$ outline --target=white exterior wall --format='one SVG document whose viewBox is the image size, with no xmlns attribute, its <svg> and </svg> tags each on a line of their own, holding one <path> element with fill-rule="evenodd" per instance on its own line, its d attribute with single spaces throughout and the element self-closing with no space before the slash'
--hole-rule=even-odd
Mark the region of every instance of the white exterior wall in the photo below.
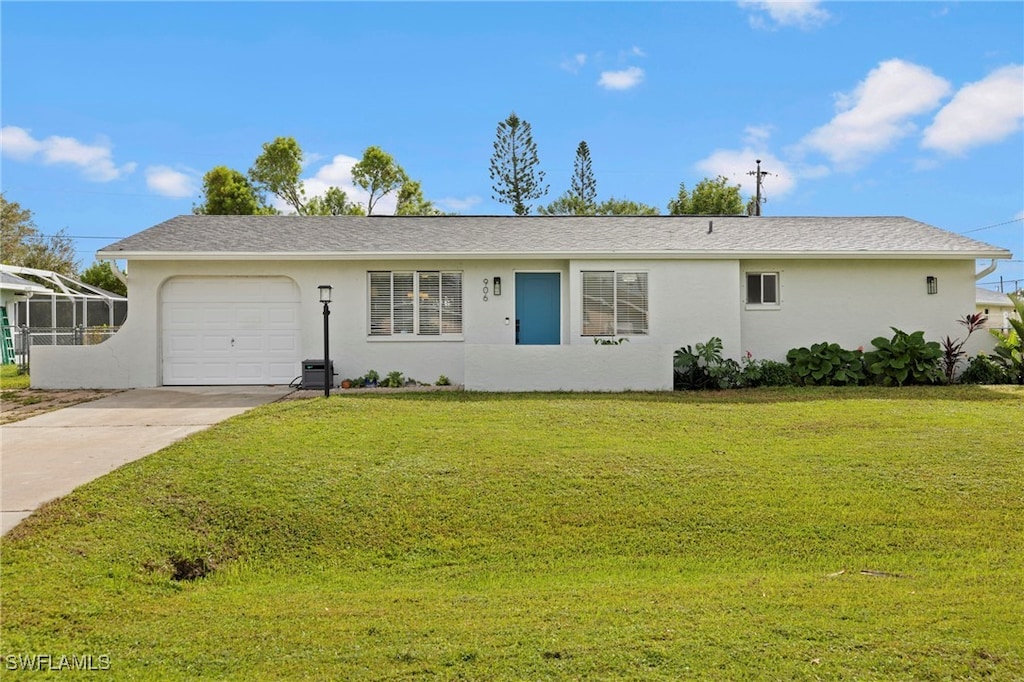
<svg viewBox="0 0 1024 682">
<path fill-rule="evenodd" d="M 35 348 L 32 357 L 32 383 L 37 388 L 117 388 L 159 386 L 162 378 L 161 288 L 175 276 L 284 276 L 293 279 L 301 293 L 299 360 L 323 356 L 323 317 L 317 286 L 325 283 L 334 286 L 329 320 L 330 352 L 338 379 L 360 376 L 373 368 L 383 376 L 392 370 L 428 383 L 444 374 L 454 383 L 479 390 L 669 390 L 672 382 L 671 361 L 674 349 L 720 336 L 726 356 L 737 359 L 748 350 L 757 358 L 783 359 L 788 349 L 828 339 L 849 348 L 870 347 L 871 337 L 890 334 L 889 325 L 909 331 L 923 329 L 930 340 L 961 333 L 956 318 L 974 309 L 974 261 L 886 261 L 584 260 L 319 261 L 131 261 L 129 269 L 129 315 L 121 331 L 99 346 Z M 461 339 L 375 338 L 368 337 L 368 270 L 460 270 L 463 274 L 464 335 Z M 619 346 L 599 346 L 582 334 L 582 270 L 647 271 L 649 286 L 649 333 Z M 561 346 L 515 346 L 515 272 L 553 272 L 561 273 Z M 777 310 L 752 310 L 743 304 L 746 271 L 780 271 L 781 303 Z M 925 276 L 938 276 L 939 294 L 926 294 Z M 493 296 L 493 277 L 502 278 L 502 295 Z M 488 301 L 483 300 L 484 277 L 488 280 Z M 211 297 L 215 296 L 216 279 L 211 279 Z"/>
<path fill-rule="evenodd" d="M 946 335 L 961 336 L 962 327 L 955 320 L 974 310 L 974 262 L 970 260 L 951 261 L 803 260 L 749 260 L 740 263 L 741 292 L 734 302 L 741 312 L 742 350 L 759 359 L 784 360 L 789 349 L 825 341 L 834 342 L 847 349 L 872 349 L 871 340 L 879 336 L 892 337 L 892 326 L 907 332 L 924 331 L 926 339 L 938 341 Z M 780 304 L 777 308 L 746 305 L 745 272 L 779 272 Z M 938 294 L 927 294 L 926 279 L 928 275 L 938 277 Z"/>
</svg>

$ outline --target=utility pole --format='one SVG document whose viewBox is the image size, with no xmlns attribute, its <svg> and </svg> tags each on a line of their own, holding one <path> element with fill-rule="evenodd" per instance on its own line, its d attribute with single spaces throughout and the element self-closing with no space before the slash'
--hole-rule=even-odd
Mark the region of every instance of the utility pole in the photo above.
<svg viewBox="0 0 1024 682">
<path fill-rule="evenodd" d="M 746 174 L 756 176 L 756 194 L 754 212 L 754 216 L 761 216 L 761 204 L 763 203 L 762 194 L 762 177 L 770 173 L 761 170 L 761 160 L 757 158 L 756 162 L 757 166 L 755 171 L 751 171 Z"/>
</svg>

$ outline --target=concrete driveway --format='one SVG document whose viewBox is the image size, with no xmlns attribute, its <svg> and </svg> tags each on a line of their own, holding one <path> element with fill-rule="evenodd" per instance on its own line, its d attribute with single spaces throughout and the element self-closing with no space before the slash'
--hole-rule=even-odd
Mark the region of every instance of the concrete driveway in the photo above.
<svg viewBox="0 0 1024 682">
<path fill-rule="evenodd" d="M 246 386 L 242 387 L 168 387 L 130 390 L 2 426 L 1 491 L 2 533 L 6 533 L 45 502 L 69 493 L 77 487 L 125 464 L 150 454 L 187 436 L 259 405 L 275 401 L 293 392 L 289 387 Z"/>
</svg>

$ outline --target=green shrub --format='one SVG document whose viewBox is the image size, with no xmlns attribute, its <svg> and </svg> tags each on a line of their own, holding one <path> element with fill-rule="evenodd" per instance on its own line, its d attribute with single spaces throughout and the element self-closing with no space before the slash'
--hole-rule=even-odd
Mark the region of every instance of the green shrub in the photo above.
<svg viewBox="0 0 1024 682">
<path fill-rule="evenodd" d="M 1008 371 L 1001 365 L 984 355 L 979 354 L 970 359 L 966 368 L 961 374 L 959 378 L 960 383 L 967 384 L 1012 384 L 1013 380 Z"/>
<path fill-rule="evenodd" d="M 451 385 L 450 379 L 445 375 L 440 375 L 438 379 L 435 384 L 437 386 L 447 386 Z"/>
<path fill-rule="evenodd" d="M 745 387 L 784 386 L 791 386 L 799 383 L 792 367 L 786 363 L 766 359 L 760 360 L 754 360 L 749 353 L 742 360 L 742 366 L 739 379 L 741 385 Z"/>
<path fill-rule="evenodd" d="M 713 337 L 706 343 L 697 343 L 694 349 L 688 345 L 680 348 L 674 353 L 674 389 L 691 390 L 738 387 L 740 383 L 740 366 L 735 360 L 723 358 L 721 354 L 723 347 L 720 337 Z"/>
<path fill-rule="evenodd" d="M 909 334 L 891 326 L 894 335 L 890 340 L 880 336 L 871 341 L 877 350 L 864 353 L 864 363 L 869 373 L 880 383 L 884 385 L 924 384 L 935 383 L 941 379 L 942 373 L 939 365 L 943 352 L 938 342 L 924 340 L 924 331 L 917 331 Z"/>
<path fill-rule="evenodd" d="M 865 381 L 862 351 L 858 350 L 847 350 L 834 343 L 822 342 L 813 345 L 809 348 L 804 347 L 791 349 L 787 354 L 787 361 L 797 376 L 800 383 L 814 385 L 857 385 Z"/>
</svg>

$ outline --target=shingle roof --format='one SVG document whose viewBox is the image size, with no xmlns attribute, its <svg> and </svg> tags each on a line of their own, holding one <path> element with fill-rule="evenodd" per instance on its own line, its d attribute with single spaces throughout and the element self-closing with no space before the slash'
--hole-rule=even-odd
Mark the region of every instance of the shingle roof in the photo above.
<svg viewBox="0 0 1024 682">
<path fill-rule="evenodd" d="M 484 216 L 427 217 L 209 216 L 181 215 L 103 248 L 99 256 L 111 258 L 161 258 L 262 257 L 306 257 L 351 258 L 380 256 L 469 257 L 509 256 L 536 257 L 587 255 L 644 255 L 714 257 L 753 255 L 838 256 L 905 255 L 963 258 L 1009 258 L 1008 251 L 904 217 L 784 217 L 690 216 L 540 217 Z"/>
<path fill-rule="evenodd" d="M 1012 307 L 1013 303 L 1009 297 L 1004 293 L 993 291 L 980 287 L 976 287 L 976 300 L 977 304 L 982 305 Z"/>
</svg>

